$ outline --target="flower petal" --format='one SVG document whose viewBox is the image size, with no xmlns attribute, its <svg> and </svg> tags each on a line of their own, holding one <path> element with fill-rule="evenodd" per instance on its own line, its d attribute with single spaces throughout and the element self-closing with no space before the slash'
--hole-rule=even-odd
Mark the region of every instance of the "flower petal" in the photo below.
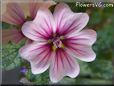
<svg viewBox="0 0 114 86">
<path fill-rule="evenodd" d="M 36 23 L 38 28 L 43 29 L 44 32 L 50 35 L 51 33 L 56 31 L 56 27 L 54 19 L 52 13 L 51 14 L 50 10 L 47 9 L 42 7 L 42 8 L 39 9 L 35 18 L 33 21 L 35 23 Z"/>
<path fill-rule="evenodd" d="M 55 2 L 51 0 L 49 1 L 45 1 L 33 2 L 29 3 L 29 8 L 30 12 L 29 10 L 30 14 L 31 18 L 32 16 L 32 19 L 34 19 L 36 15 L 38 10 L 40 7 L 49 8 L 50 6 L 55 4 Z"/>
<path fill-rule="evenodd" d="M 39 25 L 37 25 L 31 21 L 27 21 L 29 22 L 25 22 L 22 27 L 22 33 L 27 37 L 32 40 L 37 41 L 45 41 L 47 39 L 45 38 L 49 36 L 43 32 L 43 29 L 39 29 L 41 28 L 37 26 Z"/>
<path fill-rule="evenodd" d="M 27 44 L 21 48 L 20 48 L 19 52 L 20 56 L 29 61 L 31 60 L 31 58 L 44 51 L 46 46 L 47 49 L 46 45 L 45 47 L 46 43 L 44 42 L 32 42 L 31 44 Z"/>
<path fill-rule="evenodd" d="M 24 13 L 23 12 L 19 5 L 16 3 L 9 3 L 8 2 L 6 11 L 3 15 L 3 21 L 9 23 L 10 24 L 19 25 L 24 23 L 25 19 Z"/>
<path fill-rule="evenodd" d="M 45 43 L 34 42 L 34 43 L 26 45 L 19 50 L 20 56 L 31 63 L 31 67 L 33 75 L 34 74 L 38 74 L 43 72 L 46 71 L 49 66 L 50 61 L 51 57 L 50 47 L 49 49 L 49 47 L 45 45 Z"/>
<path fill-rule="evenodd" d="M 85 13 L 73 13 L 68 6 L 69 5 L 63 4 L 65 3 L 61 3 L 59 4 L 55 7 L 54 16 L 57 26 L 57 32 L 63 35 L 66 34 L 68 35 L 69 34 L 72 32 L 77 32 L 84 28 L 88 22 L 89 18 L 89 16 Z"/>
<path fill-rule="evenodd" d="M 51 65 L 50 70 L 50 80 L 55 83 L 62 79 L 64 76 L 68 76 L 72 78 L 75 78 L 79 73 L 80 69 L 78 64 L 75 59 L 76 58 L 71 57 L 69 54 L 62 50 L 58 50 L 58 51 L 55 55 L 55 57 L 54 55 L 51 61 L 51 63 L 50 67 Z"/>
<path fill-rule="evenodd" d="M 66 47 L 67 52 L 70 52 L 68 53 L 75 57 L 83 61 L 90 62 L 94 60 L 95 60 L 96 56 L 96 55 L 90 46 L 78 44 L 73 43 L 69 44 L 71 43 L 68 43 L 66 44 L 67 48 Z"/>
<path fill-rule="evenodd" d="M 11 29 L 5 30 L 2 30 L 2 34 L 3 40 L 2 38 L 3 44 L 5 43 L 6 44 L 10 41 L 11 41 L 17 44 L 21 41 L 24 37 L 21 32 L 22 31 L 20 31 L 15 28 Z"/>
<path fill-rule="evenodd" d="M 31 21 L 24 23 L 24 25 L 22 27 L 22 31 L 24 35 L 32 40 L 37 41 L 46 39 L 44 40 L 46 40 L 50 37 L 55 30 L 55 25 L 53 17 L 51 13 L 48 9 L 42 8 L 41 7 L 38 11 L 36 16 L 34 20 L 32 21 Z"/>
<path fill-rule="evenodd" d="M 69 36 L 65 38 L 67 39 L 69 43 L 73 43 L 77 44 L 88 45 L 89 46 L 90 44 L 90 46 L 96 41 L 97 35 L 95 31 L 90 29 L 87 29 L 83 30 L 81 32 L 77 33 L 73 33 L 69 35 L 67 35 Z"/>
<path fill-rule="evenodd" d="M 54 17 L 56 21 L 57 25 L 60 25 L 57 23 L 60 23 L 62 21 L 63 15 L 67 14 L 69 12 L 73 13 L 71 12 L 73 11 L 71 11 L 69 6 L 67 4 L 61 3 L 57 5 L 56 6 L 54 12 Z"/>
</svg>

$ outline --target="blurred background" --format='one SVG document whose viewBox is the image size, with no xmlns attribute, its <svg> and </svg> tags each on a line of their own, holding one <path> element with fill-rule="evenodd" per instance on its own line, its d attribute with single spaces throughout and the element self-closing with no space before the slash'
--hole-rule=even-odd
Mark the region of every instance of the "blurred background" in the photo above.
<svg viewBox="0 0 114 86">
<path fill-rule="evenodd" d="M 73 79 L 66 77 L 58 83 L 56 84 L 77 84 L 75 85 L 82 84 L 93 85 L 95 84 L 106 85 L 114 84 L 114 7 L 77 7 L 75 2 L 64 2 L 67 3 L 74 12 L 87 12 L 90 17 L 90 19 L 88 25 L 86 26 L 87 28 L 94 29 L 97 33 L 97 40 L 95 44 L 94 43 L 93 48 L 97 56 L 95 61 L 87 63 L 87 62 L 78 61 L 80 65 L 80 69 L 81 68 L 79 76 L 77 78 Z M 42 84 L 51 84 L 49 77 L 48 71 L 45 72 L 39 75 L 33 75 L 31 72 L 29 63 L 19 57 L 18 52 L 19 48 L 24 45 L 24 41 L 23 41 L 18 45 L 10 42 L 6 45 L 3 44 L 2 51 L 2 57 L 1 56 L 0 58 L 2 58 L 2 68 L 3 73 L 2 84 L 33 84 L 37 85 Z M 12 25 L 10 25 L 4 22 L 2 22 L 2 30 L 7 29 Z M 50 7 L 50 9 L 52 12 L 55 6 L 55 5 Z M 26 5 L 20 4 L 23 5 L 23 10 L 24 9 L 26 9 Z M 56 3 L 58 3 L 61 1 L 55 0 Z M 107 3 L 114 3 L 112 2 L 104 2 Z M 4 9 L 4 7 L 1 8 Z M 87 3 L 89 2 L 84 2 Z M 93 3 L 92 1 L 91 3 Z"/>
</svg>

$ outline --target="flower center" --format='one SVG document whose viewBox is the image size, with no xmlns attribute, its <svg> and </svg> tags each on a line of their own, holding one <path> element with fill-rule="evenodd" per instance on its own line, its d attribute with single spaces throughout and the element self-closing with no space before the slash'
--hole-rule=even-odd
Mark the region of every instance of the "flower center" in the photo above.
<svg viewBox="0 0 114 86">
<path fill-rule="evenodd" d="M 53 44 L 55 48 L 61 48 L 62 47 L 62 43 L 60 39 L 61 38 L 56 38 L 53 40 Z"/>
<path fill-rule="evenodd" d="M 62 40 L 65 38 L 62 36 L 58 37 L 54 37 L 53 39 L 49 40 L 48 39 L 48 43 L 51 43 L 52 45 L 52 50 L 55 51 L 56 51 L 56 49 L 60 48 L 64 48 L 64 43 L 63 45 Z"/>
</svg>

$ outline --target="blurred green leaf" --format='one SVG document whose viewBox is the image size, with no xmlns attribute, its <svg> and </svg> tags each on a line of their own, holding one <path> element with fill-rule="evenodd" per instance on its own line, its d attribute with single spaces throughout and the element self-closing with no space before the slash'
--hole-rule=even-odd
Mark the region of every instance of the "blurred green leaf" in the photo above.
<svg viewBox="0 0 114 86">
<path fill-rule="evenodd" d="M 107 80 L 108 80 L 112 81 L 112 77 L 114 73 L 114 70 L 112 65 L 112 61 L 105 60 L 103 59 L 99 60 L 98 56 L 96 59 L 96 60 L 90 63 L 88 63 L 88 66 L 91 68 L 92 74 L 91 76 L 94 78 L 102 79 Z"/>
<path fill-rule="evenodd" d="M 77 78 L 75 83 L 77 84 L 75 85 L 112 85 L 112 81 L 110 80 L 98 79 L 93 79 L 95 78 L 90 79 L 82 78 Z"/>
<path fill-rule="evenodd" d="M 95 51 L 96 52 L 98 57 L 100 58 L 109 59 L 109 58 L 112 59 L 113 47 L 112 47 L 114 44 L 114 39 L 113 41 L 114 33 L 113 25 L 109 24 L 105 25 L 103 25 L 105 26 L 101 28 L 103 29 L 98 30 L 97 33 L 97 40 L 94 46 L 93 47 Z"/>
<path fill-rule="evenodd" d="M 9 29 L 14 27 L 15 26 L 4 22 L 0 22 L 2 23 L 2 29 Z"/>
<path fill-rule="evenodd" d="M 91 14 L 90 19 L 88 23 L 88 26 L 92 26 L 98 24 L 102 21 L 102 14 L 101 14 L 99 9 L 95 8 L 94 9 L 94 10 Z"/>
</svg>

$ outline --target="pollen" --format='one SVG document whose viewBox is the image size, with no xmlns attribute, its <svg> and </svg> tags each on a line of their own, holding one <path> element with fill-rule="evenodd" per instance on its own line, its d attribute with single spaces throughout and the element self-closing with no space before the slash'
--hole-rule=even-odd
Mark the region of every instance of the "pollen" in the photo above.
<svg viewBox="0 0 114 86">
<path fill-rule="evenodd" d="M 65 48 L 64 44 L 61 42 L 64 40 L 64 36 L 56 37 L 56 34 L 53 34 L 53 38 L 48 40 L 48 44 L 50 44 L 53 51 L 55 51 L 60 48 Z"/>
<path fill-rule="evenodd" d="M 64 38 L 64 36 L 60 36 L 60 39 L 63 40 Z"/>
<path fill-rule="evenodd" d="M 65 48 L 64 44 L 61 44 L 61 48 Z"/>
<path fill-rule="evenodd" d="M 52 48 L 53 51 L 56 51 L 57 48 L 53 45 Z"/>
<path fill-rule="evenodd" d="M 62 45 L 58 47 L 55 45 L 52 46 L 52 50 L 55 51 L 59 48 L 65 49 L 63 48 L 65 48 L 64 44 L 60 44 Z"/>
<path fill-rule="evenodd" d="M 49 44 L 53 41 L 49 39 L 48 42 Z"/>
</svg>

